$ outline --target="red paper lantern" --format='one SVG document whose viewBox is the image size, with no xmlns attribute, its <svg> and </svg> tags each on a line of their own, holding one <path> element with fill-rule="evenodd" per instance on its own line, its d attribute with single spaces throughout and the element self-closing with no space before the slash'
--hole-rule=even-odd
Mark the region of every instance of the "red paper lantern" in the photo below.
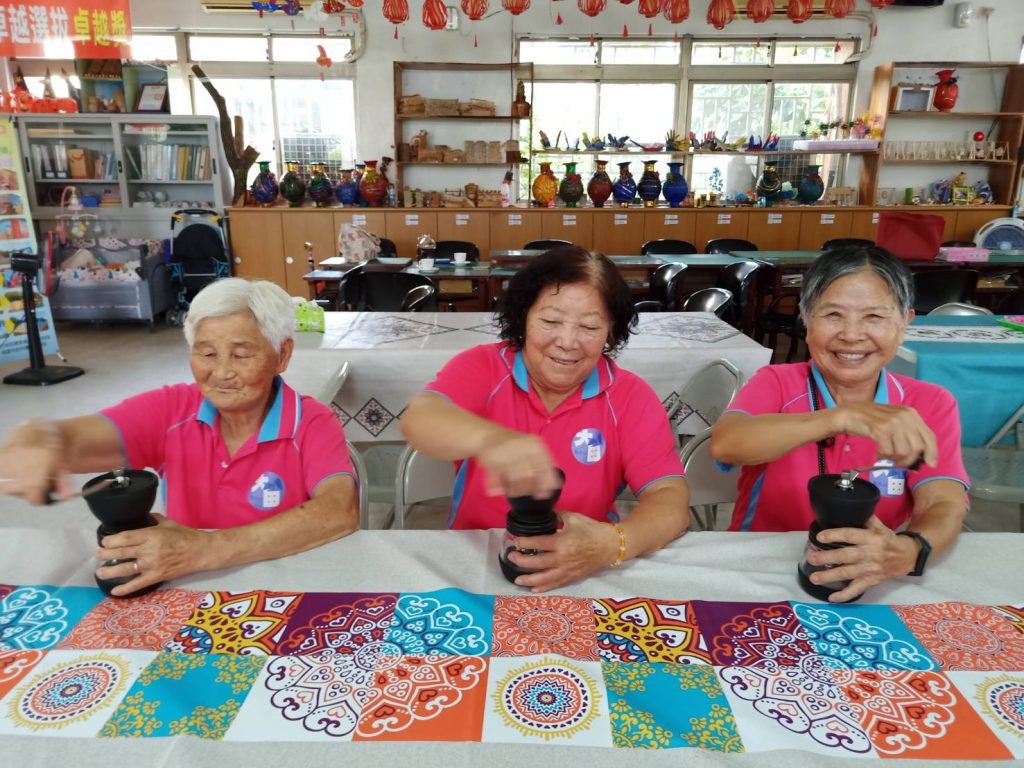
<svg viewBox="0 0 1024 768">
<path fill-rule="evenodd" d="M 775 13 L 775 5 L 774 0 L 748 0 L 746 11 L 746 17 L 757 23 L 762 23 L 768 20 Z"/>
<path fill-rule="evenodd" d="M 578 0 L 578 4 L 579 10 L 589 17 L 595 17 L 605 9 L 606 5 L 606 0 Z"/>
<path fill-rule="evenodd" d="M 895 0 L 868 0 L 869 4 L 874 8 L 881 9 L 893 3 Z"/>
<path fill-rule="evenodd" d="M 488 0 L 462 0 L 461 4 L 461 8 L 468 18 L 472 20 L 479 20 L 488 12 Z"/>
<path fill-rule="evenodd" d="M 733 0 L 712 0 L 708 8 L 706 20 L 710 24 L 716 29 L 721 30 L 728 24 L 734 20 L 736 11 Z"/>
<path fill-rule="evenodd" d="M 789 0 L 787 8 L 787 17 L 794 23 L 802 23 L 811 18 L 812 12 L 812 0 Z"/>
<path fill-rule="evenodd" d="M 664 17 L 671 23 L 676 24 L 683 22 L 689 17 L 690 13 L 689 0 L 666 0 L 663 13 Z"/>
<path fill-rule="evenodd" d="M 422 23 L 428 28 L 436 31 L 444 29 L 447 23 L 447 10 L 444 4 L 444 0 L 424 0 L 422 11 Z"/>
<path fill-rule="evenodd" d="M 529 9 L 530 5 L 530 0 L 502 0 L 502 5 L 505 10 L 516 16 Z"/>
<path fill-rule="evenodd" d="M 646 18 L 652 18 L 660 13 L 664 4 L 664 0 L 639 0 L 638 5 L 638 12 Z"/>
<path fill-rule="evenodd" d="M 409 19 L 409 9 L 407 0 L 383 0 L 383 5 L 382 10 L 384 17 L 392 23 L 397 25 L 406 21 Z"/>
<path fill-rule="evenodd" d="M 841 19 L 846 17 L 854 8 L 855 0 L 825 0 L 824 9 L 826 14 L 835 18 Z"/>
</svg>

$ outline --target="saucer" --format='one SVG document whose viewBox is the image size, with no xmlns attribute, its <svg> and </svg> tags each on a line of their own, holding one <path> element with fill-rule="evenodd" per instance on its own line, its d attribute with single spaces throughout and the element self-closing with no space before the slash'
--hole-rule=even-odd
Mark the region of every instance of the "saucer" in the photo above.
<svg viewBox="0 0 1024 768">
<path fill-rule="evenodd" d="M 438 272 L 440 270 L 436 267 L 432 268 L 425 268 L 419 267 L 417 268 L 420 273 L 427 274 Z"/>
</svg>

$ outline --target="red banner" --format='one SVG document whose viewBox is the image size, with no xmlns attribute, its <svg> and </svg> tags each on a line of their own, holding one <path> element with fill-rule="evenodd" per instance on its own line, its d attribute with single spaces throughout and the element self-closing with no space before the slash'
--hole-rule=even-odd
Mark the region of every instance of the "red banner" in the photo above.
<svg viewBox="0 0 1024 768">
<path fill-rule="evenodd" d="M 0 0 L 0 57 L 45 57 L 46 43 L 70 40 L 73 44 L 75 58 L 104 58 L 113 59 L 128 58 L 131 33 L 129 0 Z"/>
</svg>

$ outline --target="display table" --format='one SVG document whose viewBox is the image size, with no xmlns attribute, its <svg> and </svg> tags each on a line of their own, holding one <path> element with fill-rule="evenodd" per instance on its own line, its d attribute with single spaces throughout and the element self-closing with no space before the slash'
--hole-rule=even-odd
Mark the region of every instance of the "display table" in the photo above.
<svg viewBox="0 0 1024 768">
<path fill-rule="evenodd" d="M 498 341 L 492 314 L 467 312 L 447 313 L 327 313 L 324 334 L 298 334 L 296 344 L 299 349 L 317 348 L 343 352 L 350 365 L 347 381 L 336 399 L 348 438 L 357 442 L 401 439 L 397 418 L 411 397 L 430 381 L 453 355 L 472 346 Z M 771 352 L 710 313 L 643 313 L 636 332 L 618 358 L 619 365 L 647 380 L 668 408 L 675 403 L 687 382 L 700 367 L 717 358 L 728 359 L 748 378 L 769 361 Z M 692 417 L 690 424 L 679 426 L 693 435 L 705 426 Z"/>
</svg>

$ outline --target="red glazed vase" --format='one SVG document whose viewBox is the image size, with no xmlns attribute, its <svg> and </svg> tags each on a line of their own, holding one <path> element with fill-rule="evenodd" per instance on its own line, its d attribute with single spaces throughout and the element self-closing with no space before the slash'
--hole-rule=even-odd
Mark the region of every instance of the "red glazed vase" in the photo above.
<svg viewBox="0 0 1024 768">
<path fill-rule="evenodd" d="M 937 75 L 939 79 L 933 99 L 933 105 L 937 110 L 945 112 L 952 110 L 956 103 L 958 97 L 959 89 L 957 82 L 957 78 L 953 77 L 955 70 L 948 69 L 939 71 Z"/>
<path fill-rule="evenodd" d="M 384 198 L 387 194 L 387 182 L 378 172 L 376 168 L 378 162 L 374 160 L 366 160 L 367 167 L 360 180 L 359 189 L 362 196 L 367 202 L 370 207 L 380 207 Z"/>
</svg>

